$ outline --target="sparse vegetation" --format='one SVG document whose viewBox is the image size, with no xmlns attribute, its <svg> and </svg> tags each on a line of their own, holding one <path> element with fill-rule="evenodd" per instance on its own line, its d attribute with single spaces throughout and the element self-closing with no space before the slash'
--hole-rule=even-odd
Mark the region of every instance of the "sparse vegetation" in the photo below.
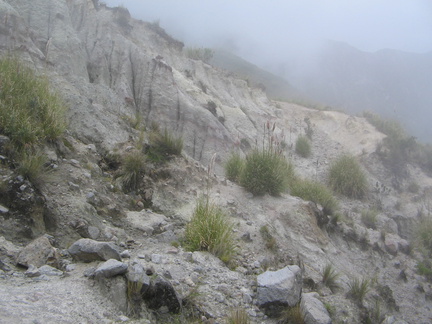
<svg viewBox="0 0 432 324">
<path fill-rule="evenodd" d="M 417 273 L 426 277 L 428 279 L 426 280 L 432 281 L 432 262 L 428 259 L 424 259 L 423 261 L 419 261 L 417 264 Z"/>
<path fill-rule="evenodd" d="M 171 134 L 166 128 L 162 134 L 157 127 L 150 134 L 150 146 L 147 151 L 147 156 L 150 161 L 158 163 L 163 163 L 171 159 L 175 156 L 177 156 L 181 154 L 183 147 L 183 139 L 180 137 L 176 137 L 172 134 Z"/>
<path fill-rule="evenodd" d="M 122 160 L 120 169 L 115 176 L 115 178 L 119 184 L 120 184 L 124 191 L 136 190 L 140 184 L 145 171 L 146 157 L 141 152 L 137 151 L 132 152 L 127 154 Z"/>
<path fill-rule="evenodd" d="M 346 154 L 341 156 L 332 163 L 329 172 L 329 183 L 335 192 L 342 194 L 348 197 L 361 199 L 367 194 L 367 180 L 363 171 L 354 156 Z"/>
<path fill-rule="evenodd" d="M 367 228 L 376 229 L 377 222 L 377 218 L 378 212 L 374 209 L 363 209 L 361 213 L 361 219 L 364 224 Z"/>
<path fill-rule="evenodd" d="M 323 284 L 330 288 L 333 293 L 339 286 L 337 282 L 336 281 L 339 276 L 339 275 L 331 264 L 327 264 L 323 271 L 323 275 L 322 280 Z"/>
<path fill-rule="evenodd" d="M 291 195 L 300 197 L 305 200 L 311 201 L 322 206 L 323 210 L 326 215 L 330 215 L 334 214 L 338 207 L 338 202 L 334 197 L 332 192 L 324 185 L 318 182 L 307 180 L 298 179 L 293 182 L 291 189 Z"/>
<path fill-rule="evenodd" d="M 249 317 L 244 309 L 236 309 L 232 310 L 229 316 L 226 321 L 227 324 L 248 324 L 251 322 L 250 321 Z"/>
<path fill-rule="evenodd" d="M 185 246 L 188 250 L 195 251 L 208 251 L 221 259 L 224 263 L 229 263 L 234 255 L 235 251 L 235 242 L 232 233 L 232 226 L 223 210 L 220 207 L 209 201 L 208 197 L 199 199 L 191 220 L 186 228 L 185 235 Z"/>
<path fill-rule="evenodd" d="M 29 68 L 15 58 L 8 57 L 0 59 L 0 78 L 1 82 L 0 101 L 0 133 L 9 137 L 14 145 L 19 149 L 30 146 L 40 144 L 46 141 L 57 139 L 62 134 L 66 127 L 65 118 L 65 107 L 59 96 L 51 91 L 48 80 L 42 76 L 38 76 Z"/>
<path fill-rule="evenodd" d="M 224 167 L 225 169 L 225 174 L 227 178 L 231 181 L 238 183 L 240 180 L 240 176 L 244 167 L 244 158 L 243 160 L 239 153 L 232 153 L 230 157 L 226 163 Z"/>
<path fill-rule="evenodd" d="M 302 135 L 297 138 L 295 148 L 295 152 L 299 155 L 304 158 L 308 158 L 311 154 L 311 146 L 309 141 L 307 137 Z"/>
<path fill-rule="evenodd" d="M 371 284 L 370 280 L 366 279 L 358 280 L 360 279 L 356 278 L 351 280 L 348 284 L 349 287 L 348 296 L 352 298 L 352 299 L 360 304 L 362 304 L 364 298 L 369 291 L 370 289 Z"/>
</svg>

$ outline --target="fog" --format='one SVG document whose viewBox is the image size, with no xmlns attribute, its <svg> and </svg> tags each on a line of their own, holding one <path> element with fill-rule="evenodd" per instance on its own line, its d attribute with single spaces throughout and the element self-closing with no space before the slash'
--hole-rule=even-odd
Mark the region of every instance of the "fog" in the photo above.
<svg viewBox="0 0 432 324">
<path fill-rule="evenodd" d="M 386 48 L 419 53 L 432 51 L 432 0 L 304 0 L 300 1 L 286 0 L 247 0 L 241 1 L 212 0 L 106 0 L 109 6 L 126 6 L 134 17 L 150 22 L 157 21 L 168 33 L 184 42 L 189 46 L 222 47 L 230 50 L 236 54 L 276 73 L 282 64 L 311 54 L 327 40 L 343 41 L 361 50 L 372 52 Z"/>
</svg>

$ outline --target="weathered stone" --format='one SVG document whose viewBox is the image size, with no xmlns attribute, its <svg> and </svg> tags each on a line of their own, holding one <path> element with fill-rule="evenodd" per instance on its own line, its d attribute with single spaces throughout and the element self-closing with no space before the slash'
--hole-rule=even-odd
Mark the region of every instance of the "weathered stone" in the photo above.
<svg viewBox="0 0 432 324">
<path fill-rule="evenodd" d="M 393 255 L 396 255 L 398 251 L 398 240 L 395 236 L 391 234 L 387 234 L 384 241 L 385 248 L 387 252 Z"/>
<path fill-rule="evenodd" d="M 93 226 L 89 226 L 87 229 L 88 234 L 91 239 L 95 240 L 99 237 L 100 233 L 100 231 L 97 227 Z"/>
<path fill-rule="evenodd" d="M 30 243 L 20 251 L 15 262 L 19 265 L 27 267 L 31 264 L 36 267 L 40 267 L 46 264 L 51 265 L 55 267 L 59 267 L 60 254 L 56 248 L 52 247 L 49 240 L 46 236 L 41 236 Z"/>
<path fill-rule="evenodd" d="M 327 310 L 322 302 L 318 299 L 319 295 L 316 293 L 306 293 L 302 294 L 300 307 L 302 312 L 305 324 L 331 324 L 332 321 Z"/>
<path fill-rule="evenodd" d="M 28 267 L 28 268 L 25 273 L 26 276 L 29 277 L 36 277 L 41 275 L 38 268 L 31 264 Z"/>
<path fill-rule="evenodd" d="M 102 277 L 109 278 L 117 275 L 126 273 L 126 272 L 128 268 L 127 264 L 124 263 L 114 259 L 110 259 L 97 267 L 94 274 L 96 278 Z"/>
<path fill-rule="evenodd" d="M 41 275 L 54 276 L 62 276 L 63 274 L 63 272 L 62 271 L 52 267 L 48 265 L 43 265 L 45 266 L 42 266 L 38 269 Z"/>
<path fill-rule="evenodd" d="M 120 261 L 121 259 L 118 248 L 114 243 L 110 242 L 102 242 L 96 241 L 89 239 L 80 239 L 72 244 L 68 251 L 73 258 L 80 261 L 87 262 L 102 260 L 105 261 L 110 259 L 114 259 Z"/>
<path fill-rule="evenodd" d="M 147 305 L 151 309 L 158 310 L 162 309 L 167 308 L 169 312 L 174 313 L 178 313 L 181 308 L 181 302 L 175 290 L 169 281 L 158 275 L 152 282 L 148 290 L 143 294 L 143 298 Z"/>
<path fill-rule="evenodd" d="M 299 303 L 302 285 L 302 276 L 301 269 L 296 265 L 289 266 L 277 271 L 267 271 L 257 277 L 257 305 L 265 310 L 263 311 L 269 316 L 278 316 L 282 310 L 288 306 L 294 306 Z"/>
</svg>

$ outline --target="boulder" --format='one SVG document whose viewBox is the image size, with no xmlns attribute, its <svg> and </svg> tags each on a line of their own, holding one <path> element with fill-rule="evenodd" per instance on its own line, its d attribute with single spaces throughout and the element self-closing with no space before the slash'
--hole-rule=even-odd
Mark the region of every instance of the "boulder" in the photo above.
<svg viewBox="0 0 432 324">
<path fill-rule="evenodd" d="M 110 259 L 121 260 L 120 254 L 117 247 L 114 243 L 110 242 L 101 242 L 83 238 L 77 241 L 72 244 L 68 251 L 72 257 L 76 260 L 85 262 L 100 261 L 98 260 L 106 261 Z"/>
<path fill-rule="evenodd" d="M 279 316 L 282 310 L 288 306 L 293 307 L 299 302 L 302 288 L 302 274 L 301 269 L 296 265 L 289 266 L 277 271 L 267 271 L 257 277 L 257 305 L 264 310 L 265 314 L 272 317 Z"/>
<path fill-rule="evenodd" d="M 171 283 L 167 280 L 160 276 L 157 276 L 151 283 L 149 289 L 143 294 L 143 298 L 149 308 L 155 310 L 160 310 L 162 311 L 167 310 L 172 313 L 179 313 L 181 309 L 181 301 Z"/>
<path fill-rule="evenodd" d="M 96 278 L 103 277 L 108 278 L 116 276 L 116 275 L 125 274 L 128 268 L 127 264 L 124 263 L 114 259 L 111 259 L 107 261 L 98 266 L 94 274 Z"/>
<path fill-rule="evenodd" d="M 332 321 L 327 310 L 322 302 L 318 298 L 319 295 L 314 292 L 312 293 L 308 293 L 302 294 L 300 307 L 302 312 L 305 324 L 331 324 Z"/>
<path fill-rule="evenodd" d="M 30 243 L 19 252 L 16 261 L 17 264 L 26 267 L 33 265 L 38 268 L 46 264 L 53 266 L 57 268 L 61 265 L 59 264 L 60 258 L 60 254 L 57 249 L 52 246 L 49 240 L 46 236 L 41 236 Z"/>
</svg>

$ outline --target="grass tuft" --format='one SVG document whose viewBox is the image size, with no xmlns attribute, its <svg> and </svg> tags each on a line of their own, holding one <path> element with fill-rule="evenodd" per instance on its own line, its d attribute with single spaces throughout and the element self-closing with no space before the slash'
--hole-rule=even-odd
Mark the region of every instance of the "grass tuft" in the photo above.
<svg viewBox="0 0 432 324">
<path fill-rule="evenodd" d="M 59 96 L 52 92 L 47 78 L 38 76 L 31 69 L 27 67 L 16 58 L 7 57 L 0 60 L 0 133 L 8 136 L 11 140 L 19 149 L 41 143 L 58 138 L 64 131 L 66 126 L 65 119 L 65 108 Z"/>
<path fill-rule="evenodd" d="M 229 316 L 226 321 L 227 324 L 248 324 L 250 323 L 250 319 L 245 310 L 243 309 L 236 309 L 232 310 Z"/>
<path fill-rule="evenodd" d="M 377 217 L 378 213 L 376 210 L 372 209 L 368 209 L 366 210 L 362 210 L 361 215 L 361 219 L 364 224 L 367 228 L 376 229 L 377 227 Z"/>
<path fill-rule="evenodd" d="M 335 213 L 338 207 L 338 203 L 333 194 L 327 187 L 322 184 L 318 182 L 307 180 L 298 179 L 292 184 L 290 194 L 301 198 L 308 201 L 311 201 L 322 206 L 323 210 L 326 215 L 331 215 Z"/>
<path fill-rule="evenodd" d="M 137 151 L 133 151 L 125 156 L 122 160 L 120 169 L 115 176 L 116 181 L 120 184 L 124 191 L 136 190 L 140 184 L 145 171 L 146 158 L 141 152 Z"/>
<path fill-rule="evenodd" d="M 307 137 L 302 135 L 297 138 L 295 148 L 295 152 L 299 155 L 304 158 L 308 158 L 311 154 L 311 146 L 309 141 Z"/>
<path fill-rule="evenodd" d="M 288 307 L 285 311 L 283 311 L 279 320 L 278 323 L 283 324 L 305 324 L 304 318 L 301 310 L 300 303 L 296 304 L 298 305 L 292 307 Z"/>
<path fill-rule="evenodd" d="M 19 164 L 17 170 L 17 172 L 32 183 L 37 185 L 44 181 L 47 175 L 47 169 L 44 164 L 47 162 L 47 158 L 43 153 L 39 151 L 27 150 L 23 150 L 19 159 Z"/>
<path fill-rule="evenodd" d="M 166 128 L 162 134 L 158 129 L 150 133 L 150 147 L 148 148 L 147 155 L 150 160 L 157 163 L 163 163 L 171 159 L 175 156 L 180 156 L 183 149 L 183 139 L 180 137 L 176 137 L 172 134 L 171 134 Z"/>
<path fill-rule="evenodd" d="M 355 157 L 350 155 L 343 155 L 333 162 L 329 171 L 329 183 L 333 190 L 338 193 L 347 196 L 347 197 L 361 199 L 367 194 L 367 180 L 365 175 Z"/>
<path fill-rule="evenodd" d="M 356 278 L 351 280 L 348 284 L 349 288 L 348 294 L 352 299 L 360 304 L 362 304 L 364 298 L 369 291 L 370 289 L 371 284 L 370 280 L 366 279 L 358 280 L 360 279 Z"/>
<path fill-rule="evenodd" d="M 238 153 L 232 153 L 230 157 L 226 163 L 224 167 L 225 169 L 225 174 L 228 180 L 238 183 L 240 179 L 241 174 L 244 167 L 244 161 Z"/>
<path fill-rule="evenodd" d="M 247 190 L 253 194 L 259 196 L 267 193 L 274 196 L 278 196 L 284 191 L 288 189 L 290 181 L 294 178 L 294 170 L 292 164 L 281 154 L 270 148 L 261 150 L 255 149 L 249 154 L 247 155 L 244 167 L 240 177 L 240 184 Z"/>
<path fill-rule="evenodd" d="M 227 216 L 221 208 L 213 203 L 206 198 L 199 199 L 191 220 L 186 228 L 185 235 L 185 248 L 191 251 L 208 251 L 216 256 L 226 263 L 229 263 L 235 254 L 235 243 L 232 231 L 233 226 L 228 220 Z"/>
<path fill-rule="evenodd" d="M 339 286 L 337 282 L 336 281 L 339 276 L 339 275 L 331 264 L 327 264 L 323 271 L 323 274 L 322 281 L 326 286 L 330 288 L 333 293 Z"/>
</svg>

